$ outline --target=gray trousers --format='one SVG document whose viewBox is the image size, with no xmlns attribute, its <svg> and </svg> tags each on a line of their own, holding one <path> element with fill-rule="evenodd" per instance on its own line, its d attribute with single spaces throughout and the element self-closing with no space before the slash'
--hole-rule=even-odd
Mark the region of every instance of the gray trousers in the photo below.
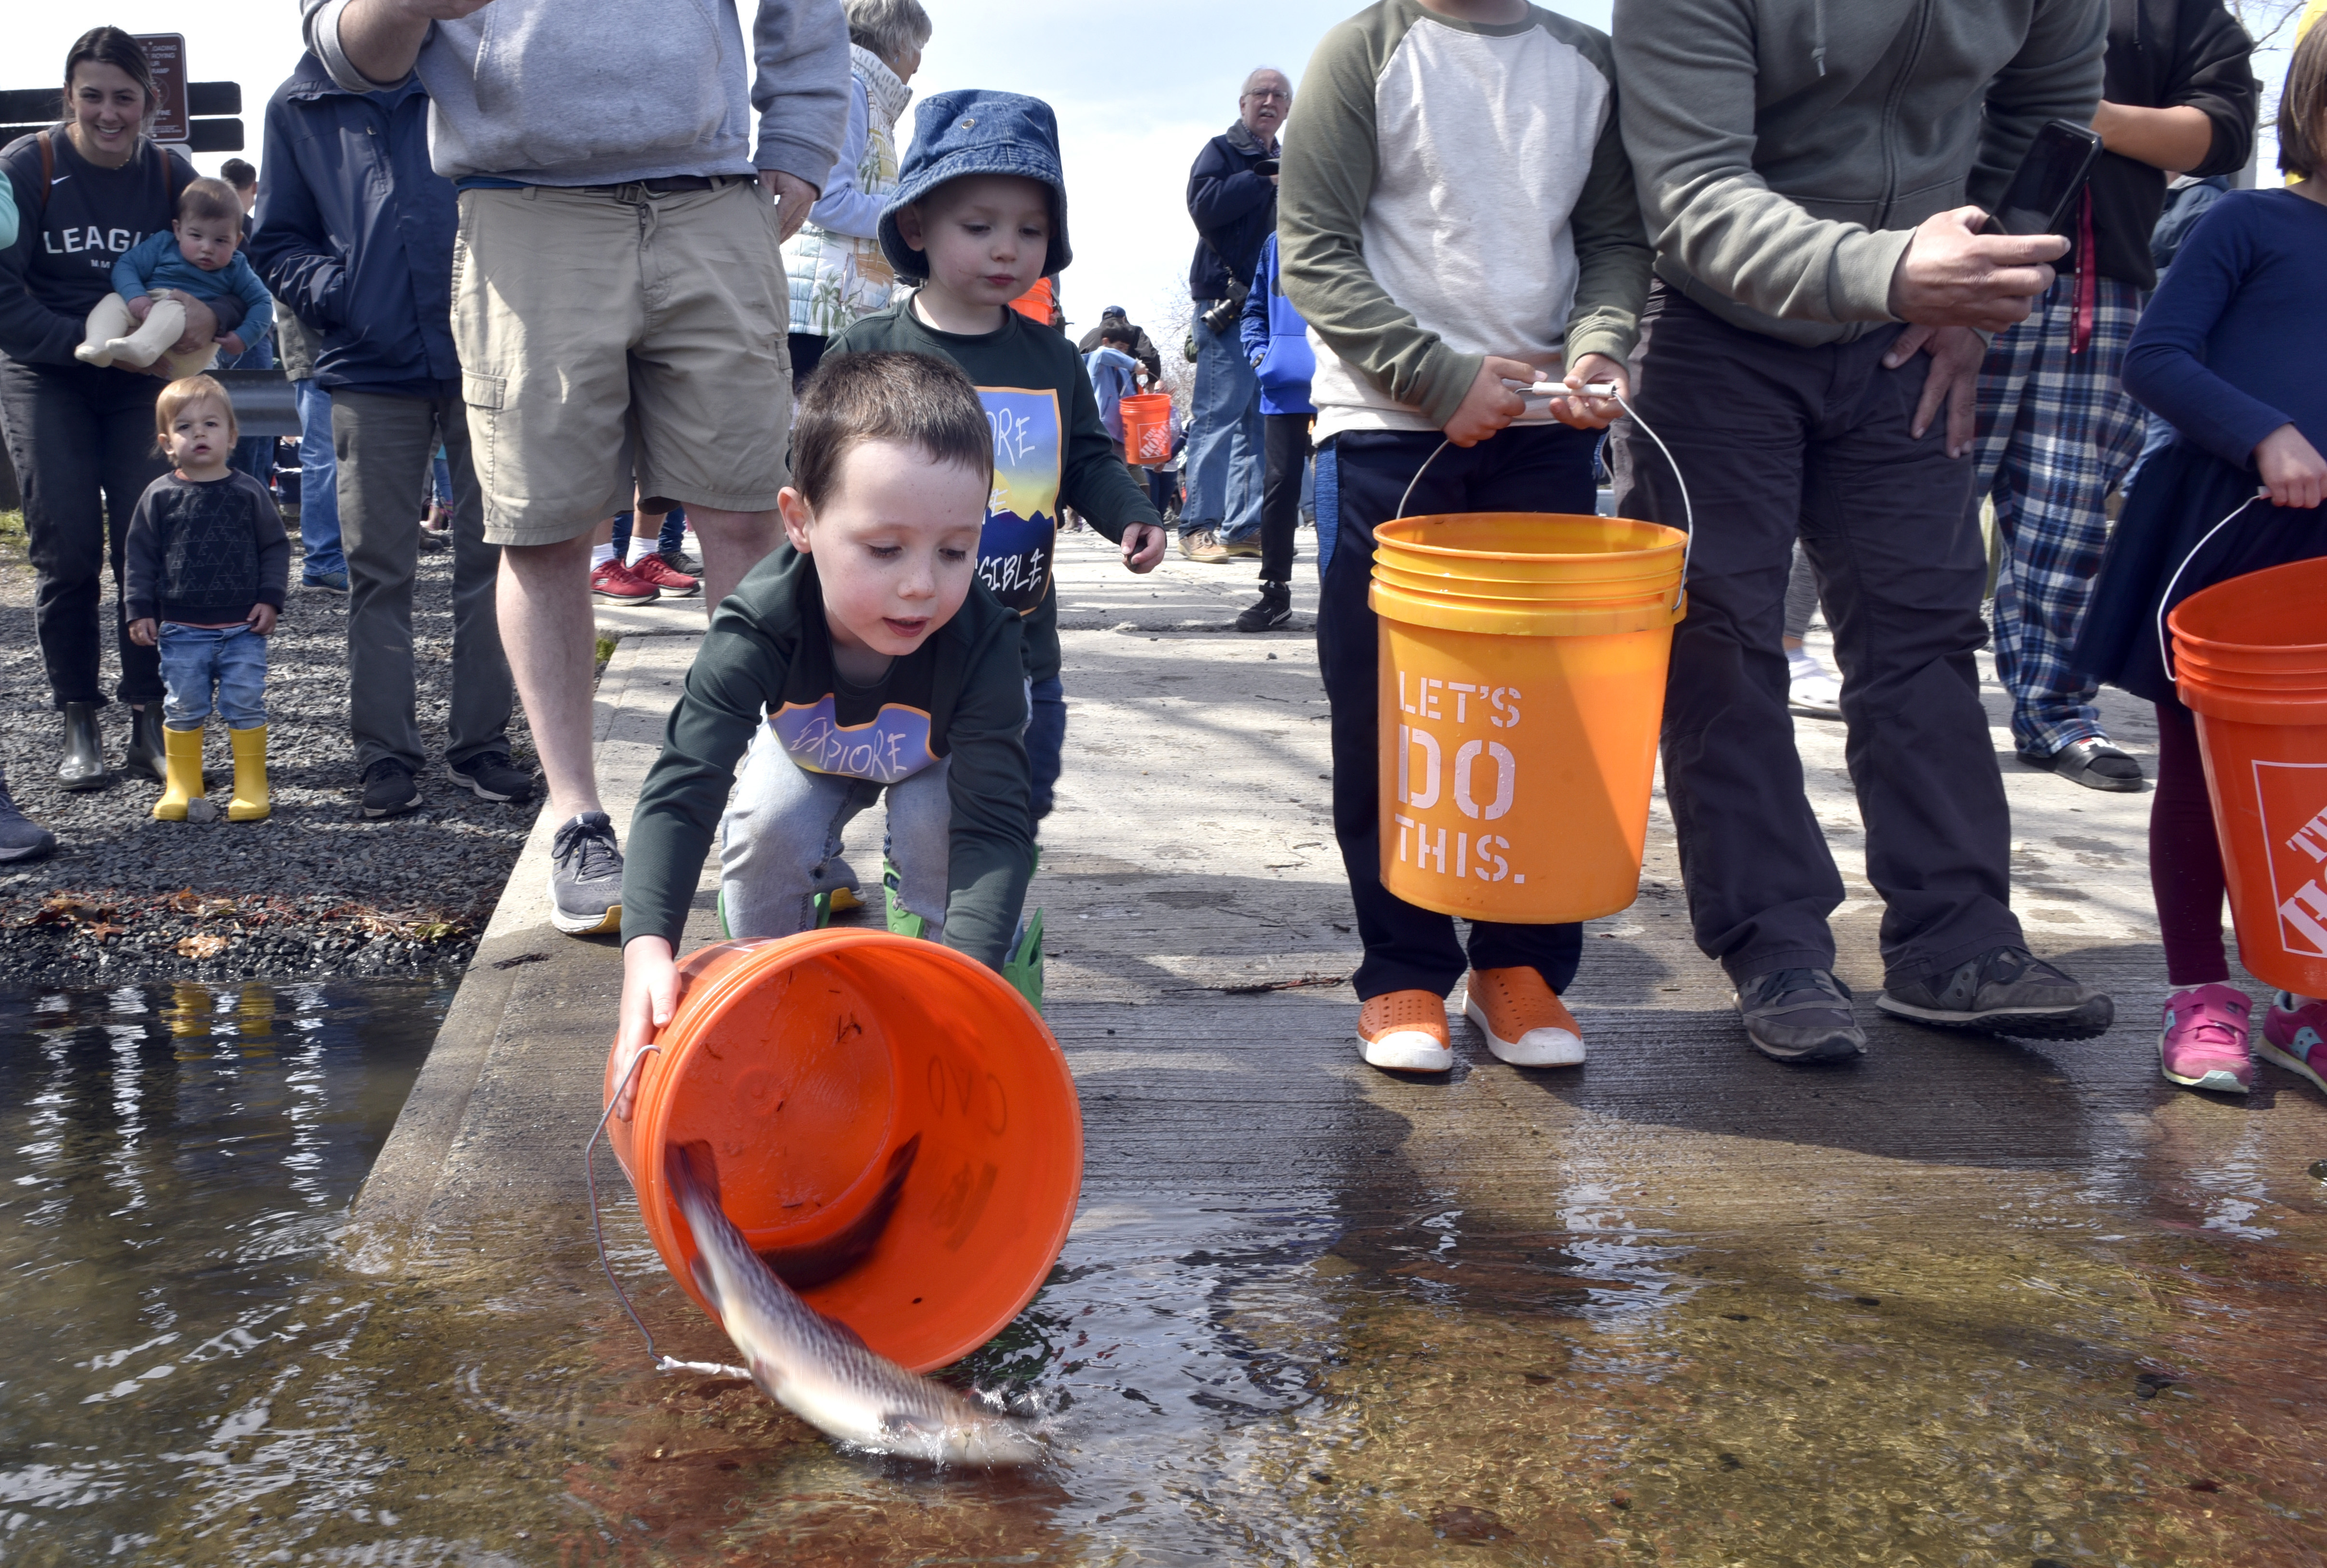
<svg viewBox="0 0 2327 1568">
<path fill-rule="evenodd" d="M 762 723 L 746 755 L 721 825 L 721 913 L 730 938 L 780 938 L 815 928 L 814 897 L 839 887 L 857 888 L 856 875 L 841 857 L 843 830 L 856 816 L 887 794 L 885 854 L 899 873 L 899 901 L 908 912 L 922 917 L 929 939 L 941 939 L 948 902 L 952 811 L 945 759 L 892 785 L 808 770 L 795 763 L 770 725 Z M 858 890 L 869 903 L 881 896 Z"/>
<path fill-rule="evenodd" d="M 341 532 L 350 580 L 349 655 L 350 721 L 360 771 L 391 758 L 419 773 L 425 761 L 416 714 L 412 603 L 420 544 L 419 518 L 436 447 L 444 444 L 453 478 L 453 667 L 445 760 L 455 764 L 487 752 L 506 753 L 515 691 L 498 629 L 495 594 L 500 550 L 482 539 L 481 497 L 472 468 L 465 407 L 456 391 L 435 400 L 334 389 L 331 402 Z"/>
<path fill-rule="evenodd" d="M 1885 903 L 1880 935 L 1888 985 L 1908 984 L 2023 938 L 2009 905 L 2010 817 L 1977 674 L 1986 565 L 1981 537 L 1967 506 L 1972 463 L 1946 456 L 1942 421 L 1916 441 L 1907 431 L 1930 361 L 1920 354 L 1895 371 L 1879 362 L 1901 328 L 1879 328 L 1853 343 L 1799 348 L 1733 326 L 1659 285 L 1653 292 L 1636 368 L 1635 405 L 1682 464 L 1696 513 L 1687 617 L 1675 634 L 1662 730 L 1662 760 L 1697 943 L 1738 982 L 1786 967 L 1832 967 L 1835 947 L 1827 920 L 1845 888 L 1808 800 L 1788 711 L 1789 673 L 1780 640 L 1794 540 L 1816 567 L 1841 670 L 1846 760 L 1866 830 L 1866 875 Z M 1621 515 L 1683 526 L 1683 509 L 1665 457 L 1628 423 L 1617 426 L 1616 497 Z"/>
</svg>

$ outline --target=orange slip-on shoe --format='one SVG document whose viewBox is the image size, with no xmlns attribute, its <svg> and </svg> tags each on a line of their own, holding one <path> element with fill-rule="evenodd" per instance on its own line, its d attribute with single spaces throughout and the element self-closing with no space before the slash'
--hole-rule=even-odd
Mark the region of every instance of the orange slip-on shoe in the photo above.
<svg viewBox="0 0 2327 1568">
<path fill-rule="evenodd" d="M 1361 1009 L 1359 1031 L 1364 1059 L 1370 1065 L 1390 1070 L 1414 1072 L 1444 1072 L 1454 1064 L 1444 999 L 1425 990 L 1404 990 L 1368 998 Z"/>
<path fill-rule="evenodd" d="M 1522 1067 L 1575 1066 L 1585 1061 L 1585 1050 L 1575 1019 L 1534 966 L 1520 966 L 1471 972 L 1463 1013 L 1485 1033 L 1490 1050 L 1500 1061 Z"/>
</svg>

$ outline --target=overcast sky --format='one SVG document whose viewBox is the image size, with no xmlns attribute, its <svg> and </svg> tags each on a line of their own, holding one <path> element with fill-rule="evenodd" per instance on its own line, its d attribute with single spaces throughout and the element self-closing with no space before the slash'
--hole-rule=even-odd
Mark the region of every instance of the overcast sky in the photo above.
<svg viewBox="0 0 2327 1568">
<path fill-rule="evenodd" d="M 1028 93 L 1051 101 L 1061 120 L 1075 263 L 1061 277 L 1067 313 L 1079 325 L 1095 322 L 1102 305 L 1121 303 L 1142 322 L 1163 323 L 1183 285 L 1195 238 L 1184 210 L 1185 173 L 1202 143 L 1234 119 L 1238 85 L 1254 66 L 1276 65 L 1298 79 L 1322 31 L 1357 8 L 1347 0 L 1168 0 L 1154 5 L 1098 5 L 1079 0 L 924 0 L 937 28 L 913 86 L 917 90 L 977 86 Z M 74 36 L 101 19 L 136 32 L 182 32 L 192 79 L 242 82 L 253 162 L 266 98 L 300 56 L 296 0 L 210 0 L 199 5 L 124 0 L 99 8 L 11 0 L 6 77 L 0 87 L 37 86 L 56 70 Z M 1608 24 L 1609 0 L 1563 0 L 1552 7 L 1603 28 Z M 2265 129 L 2276 109 L 2284 54 L 2257 61 L 2266 83 Z M 213 173 L 223 154 L 196 159 Z"/>
</svg>

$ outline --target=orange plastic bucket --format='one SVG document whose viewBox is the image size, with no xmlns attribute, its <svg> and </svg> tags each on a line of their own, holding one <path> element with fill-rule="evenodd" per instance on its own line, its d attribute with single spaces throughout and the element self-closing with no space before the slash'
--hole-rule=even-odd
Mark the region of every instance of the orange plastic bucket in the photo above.
<svg viewBox="0 0 2327 1568">
<path fill-rule="evenodd" d="M 2327 622 L 2318 608 L 2327 598 L 2327 559 L 2313 559 L 2243 575 L 2193 593 L 2170 615 L 2178 693 L 2196 719 L 2241 960 L 2248 972 L 2270 985 L 2308 995 L 2327 995 Z"/>
<path fill-rule="evenodd" d="M 681 964 L 681 1001 L 640 1070 L 631 1121 L 610 1120 L 609 1133 L 661 1260 L 698 1306 L 709 1310 L 692 1276 L 693 1246 L 667 1183 L 661 1153 L 668 1143 L 706 1138 L 715 1146 L 725 1212 L 815 1308 L 847 1324 L 876 1352 L 918 1372 L 956 1361 L 1000 1332 L 1034 1296 L 1063 1246 L 1079 1198 L 1083 1148 L 1078 1098 L 1062 1052 L 1041 1018 L 1012 985 L 975 960 L 936 944 L 864 929 L 829 929 L 784 938 L 725 941 L 702 949 Z M 616 1091 L 610 1055 L 604 1097 Z"/>
<path fill-rule="evenodd" d="M 1672 628 L 1681 619 L 1685 534 L 1652 524 L 1560 515 L 1488 514 L 1401 519 L 1379 525 L 1370 602 L 1379 620 L 1381 873 L 1385 887 L 1409 903 L 1452 915 L 1515 923 L 1554 923 L 1596 918 L 1631 906 L 1638 893 Z"/>
<path fill-rule="evenodd" d="M 1172 400 L 1168 394 L 1132 394 L 1119 398 L 1118 408 L 1123 430 L 1126 462 L 1134 465 L 1161 465 L 1172 457 L 1171 420 Z"/>
</svg>

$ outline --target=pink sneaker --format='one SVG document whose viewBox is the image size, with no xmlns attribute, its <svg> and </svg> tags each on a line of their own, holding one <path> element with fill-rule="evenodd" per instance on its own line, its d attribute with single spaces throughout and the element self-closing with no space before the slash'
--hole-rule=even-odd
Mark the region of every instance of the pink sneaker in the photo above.
<svg viewBox="0 0 2327 1568">
<path fill-rule="evenodd" d="M 2176 991 L 2165 999 L 2160 1041 L 2161 1069 L 2167 1080 L 2188 1087 L 2245 1095 L 2250 1089 L 2254 1070 L 2248 1050 L 2249 997 L 2227 984 L 2211 984 Z"/>
<path fill-rule="evenodd" d="M 2266 1060 L 2303 1076 L 2322 1089 L 2327 1091 L 2327 1049 L 2322 1049 L 2322 1041 L 2327 1041 L 2327 1001 L 2308 1000 L 2299 1008 L 2293 1005 L 2295 997 L 2282 990 L 2276 994 L 2266 1016 L 2258 1054 Z"/>
</svg>

